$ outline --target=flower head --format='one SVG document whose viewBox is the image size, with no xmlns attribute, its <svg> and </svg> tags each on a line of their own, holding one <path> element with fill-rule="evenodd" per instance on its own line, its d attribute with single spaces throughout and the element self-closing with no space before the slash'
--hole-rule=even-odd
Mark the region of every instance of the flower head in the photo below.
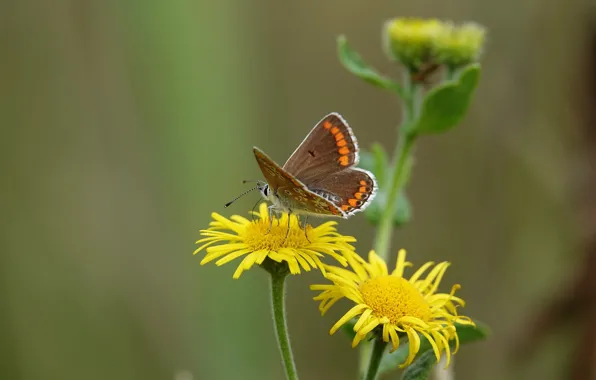
<svg viewBox="0 0 596 380">
<path fill-rule="evenodd" d="M 469 22 L 456 27 L 452 24 L 446 24 L 444 28 L 444 32 L 439 34 L 434 41 L 433 50 L 436 61 L 440 64 L 445 64 L 451 67 L 461 67 L 477 60 L 482 52 L 486 33 L 486 29 L 477 23 Z"/>
<path fill-rule="evenodd" d="M 360 317 L 354 326 L 355 336 L 352 343 L 353 348 L 369 333 L 373 331 L 386 342 L 391 342 L 393 352 L 399 347 L 400 337 L 407 336 L 409 344 L 409 354 L 402 367 L 411 364 L 420 347 L 420 333 L 430 342 L 438 362 L 444 350 L 448 366 L 451 354 L 449 340 L 456 339 L 455 354 L 459 345 L 454 323 L 473 324 L 469 317 L 457 316 L 456 307 L 464 305 L 464 300 L 453 295 L 460 285 L 454 285 L 450 293 L 437 293 L 438 286 L 446 270 L 450 264 L 446 262 L 439 263 L 423 277 L 426 272 L 434 265 L 430 261 L 421 267 L 409 278 L 404 277 L 404 268 L 413 265 L 405 260 L 406 250 L 399 250 L 396 268 L 389 274 L 386 263 L 373 251 L 370 252 L 368 262 L 355 254 L 351 255 L 348 260 L 352 270 L 336 267 L 327 267 L 326 277 L 334 284 L 312 285 L 311 290 L 323 291 L 313 299 L 321 301 L 319 308 L 323 314 L 336 302 L 345 297 L 356 304 L 330 329 L 331 335 L 352 318 Z"/>
<path fill-rule="evenodd" d="M 399 18 L 387 22 L 384 35 L 386 48 L 389 55 L 394 59 L 401 61 L 404 65 L 412 70 L 417 71 L 423 64 L 428 63 L 431 58 L 431 50 L 436 37 L 442 33 L 444 29 L 444 24 L 438 20 L 434 19 Z"/>
<path fill-rule="evenodd" d="M 243 271 L 251 268 L 255 263 L 260 265 L 268 258 L 279 263 L 286 262 L 291 274 L 297 274 L 301 272 L 301 267 L 306 271 L 316 268 L 326 270 L 320 258 L 326 255 L 333 257 L 342 265 L 348 265 L 345 257 L 353 254 L 354 248 L 348 243 L 356 241 L 354 237 L 340 235 L 333 226 L 337 223 L 330 221 L 315 227 L 308 225 L 302 229 L 296 216 L 284 214 L 279 218 L 270 219 L 267 207 L 264 202 L 254 214 L 257 218 L 252 221 L 240 216 L 235 215 L 228 219 L 216 213 L 211 214 L 213 219 L 208 229 L 201 231 L 202 239 L 198 240 L 197 244 L 204 243 L 193 253 L 195 254 L 205 249 L 206 253 L 200 264 L 202 265 L 217 259 L 216 265 L 220 266 L 242 256 L 245 256 L 232 277 L 238 279 Z"/>
</svg>

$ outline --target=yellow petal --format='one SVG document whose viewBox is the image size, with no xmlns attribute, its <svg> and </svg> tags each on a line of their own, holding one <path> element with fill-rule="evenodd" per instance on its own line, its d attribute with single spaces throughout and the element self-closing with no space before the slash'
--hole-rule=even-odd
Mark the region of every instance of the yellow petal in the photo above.
<svg viewBox="0 0 596 380">
<path fill-rule="evenodd" d="M 392 275 L 399 277 L 403 277 L 403 273 L 405 268 L 406 249 L 400 249 L 398 253 L 398 256 L 395 269 L 392 273 Z"/>
<path fill-rule="evenodd" d="M 365 311 L 362 314 L 359 319 L 354 326 L 354 331 L 356 331 L 360 330 L 363 325 L 367 323 L 368 319 L 372 313 L 372 311 L 371 309 L 367 307 Z"/>
<path fill-rule="evenodd" d="M 365 309 L 366 309 L 366 305 L 362 305 L 360 304 L 353 307 L 336 322 L 333 326 L 330 331 L 330 335 L 334 334 L 340 327 L 354 317 L 359 314 Z"/>
<path fill-rule="evenodd" d="M 218 260 L 215 264 L 219 266 L 223 265 L 237 258 L 250 252 L 250 250 L 246 249 L 242 250 L 239 250 L 230 254 L 229 254 Z"/>
<path fill-rule="evenodd" d="M 431 345 L 435 355 L 437 362 L 440 360 L 440 354 L 441 352 L 434 339 L 426 332 L 422 330 L 419 330 L 420 333 L 424 335 Z"/>
<path fill-rule="evenodd" d="M 391 337 L 391 341 L 392 347 L 391 352 L 396 351 L 399 346 L 399 337 L 396 331 L 395 326 L 390 326 L 393 328 L 390 328 L 389 333 Z"/>
<path fill-rule="evenodd" d="M 406 330 L 409 342 L 409 349 L 408 356 L 405 362 L 400 365 L 401 369 L 402 368 L 410 364 L 411 364 L 420 347 L 420 339 L 417 333 L 414 329 L 410 328 Z"/>
<path fill-rule="evenodd" d="M 358 331 L 357 334 L 362 335 L 366 335 L 376 327 L 379 325 L 380 321 L 378 318 L 372 318 L 372 320 Z"/>
<path fill-rule="evenodd" d="M 428 262 L 423 265 L 410 277 L 409 282 L 414 283 L 422 276 L 427 269 L 433 265 L 434 265 L 434 262 Z"/>
<path fill-rule="evenodd" d="M 436 292 L 443 277 L 445 272 L 450 265 L 450 263 L 446 262 L 445 262 L 441 270 L 434 281 L 432 286 L 428 293 L 428 294 L 432 294 Z"/>
</svg>

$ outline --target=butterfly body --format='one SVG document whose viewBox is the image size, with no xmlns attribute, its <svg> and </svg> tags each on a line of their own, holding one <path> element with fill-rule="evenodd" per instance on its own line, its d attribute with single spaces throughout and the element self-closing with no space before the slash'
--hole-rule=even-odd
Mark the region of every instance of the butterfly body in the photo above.
<svg viewBox="0 0 596 380">
<path fill-rule="evenodd" d="M 259 148 L 253 148 L 256 160 L 267 182 L 258 186 L 263 198 L 272 203 L 271 209 L 298 214 L 347 218 L 357 212 L 365 209 L 374 197 L 377 186 L 374 176 L 369 172 L 355 167 L 359 159 L 357 142 L 350 128 L 342 117 L 336 113 L 332 113 L 320 120 L 283 166 L 279 166 Z"/>
</svg>

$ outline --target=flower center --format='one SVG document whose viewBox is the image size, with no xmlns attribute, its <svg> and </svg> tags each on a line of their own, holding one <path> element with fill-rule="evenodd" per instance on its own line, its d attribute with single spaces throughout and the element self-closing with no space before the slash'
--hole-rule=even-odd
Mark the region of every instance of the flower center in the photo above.
<svg viewBox="0 0 596 380">
<path fill-rule="evenodd" d="M 269 220 L 263 219 L 252 222 L 245 230 L 245 242 L 251 250 L 255 251 L 259 250 L 276 251 L 282 248 L 302 248 L 310 245 L 306 235 L 313 229 L 307 224 L 306 231 L 300 227 L 295 219 L 292 219 L 289 228 L 287 219 L 284 220 L 274 219 L 272 225 L 269 224 Z"/>
<path fill-rule="evenodd" d="M 365 303 L 373 310 L 373 314 L 377 317 L 388 317 L 391 323 L 397 323 L 402 316 L 410 316 L 418 318 L 423 321 L 427 321 L 431 319 L 432 315 L 429 305 L 419 291 L 405 279 L 393 276 L 383 276 L 368 280 L 360 285 L 360 290 L 363 296 Z"/>
</svg>

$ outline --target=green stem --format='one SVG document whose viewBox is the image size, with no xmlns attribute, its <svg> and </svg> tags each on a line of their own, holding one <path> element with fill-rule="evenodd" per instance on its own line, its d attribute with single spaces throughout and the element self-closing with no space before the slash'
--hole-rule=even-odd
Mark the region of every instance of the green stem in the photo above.
<svg viewBox="0 0 596 380">
<path fill-rule="evenodd" d="M 403 99 L 403 120 L 400 128 L 399 139 L 394 156 L 393 171 L 389 185 L 385 207 L 376 232 L 375 247 L 375 252 L 385 260 L 389 259 L 389 251 L 391 243 L 393 231 L 393 221 L 396 203 L 401 190 L 406 184 L 408 178 L 406 174 L 409 170 L 406 166 L 408 165 L 416 134 L 411 132 L 411 128 L 417 117 L 419 96 L 419 86 L 411 82 L 411 75 L 406 74 L 404 81 L 404 91 L 409 95 Z"/>
<path fill-rule="evenodd" d="M 285 304 L 285 290 L 284 292 L 285 279 L 288 273 L 278 273 L 270 272 L 271 276 L 271 296 L 276 336 L 277 337 L 279 349 L 282 357 L 286 373 L 287 380 L 298 380 L 298 377 L 290 344 L 286 321 Z"/>
<path fill-rule="evenodd" d="M 378 372 L 380 365 L 387 343 L 380 338 L 376 338 L 374 344 L 369 363 L 368 370 L 366 374 L 365 380 L 374 380 L 377 378 Z"/>
<path fill-rule="evenodd" d="M 369 361 L 371 356 L 372 348 L 371 342 L 367 341 L 360 342 L 359 359 L 359 379 L 364 379 L 366 375 L 367 370 Z"/>
</svg>

